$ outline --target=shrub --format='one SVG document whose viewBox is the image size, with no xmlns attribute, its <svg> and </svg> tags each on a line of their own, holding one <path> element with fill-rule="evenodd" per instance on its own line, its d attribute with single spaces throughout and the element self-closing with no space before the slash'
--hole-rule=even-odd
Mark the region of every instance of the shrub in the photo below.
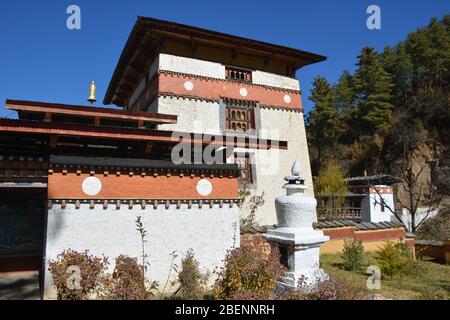
<svg viewBox="0 0 450 320">
<path fill-rule="evenodd" d="M 388 241 L 385 245 L 376 251 L 375 252 L 375 258 L 380 268 L 382 277 L 391 277 L 395 276 L 404 272 L 410 264 L 411 260 L 411 255 L 409 250 L 406 244 L 400 243 L 395 243 Z"/>
<path fill-rule="evenodd" d="M 49 261 L 49 270 L 52 276 L 54 284 L 57 289 L 57 298 L 60 300 L 78 300 L 87 299 L 89 295 L 97 293 L 97 289 L 103 282 L 106 276 L 105 271 L 108 265 L 107 257 L 99 258 L 89 254 L 87 250 L 84 252 L 78 252 L 70 249 L 64 251 L 58 255 L 56 260 Z M 79 289 L 73 281 L 74 277 L 79 278 Z M 74 267 L 79 269 L 80 272 L 79 277 L 74 273 Z"/>
<path fill-rule="evenodd" d="M 276 282 L 284 272 L 284 269 L 280 262 L 280 256 L 278 250 L 274 249 L 269 255 L 265 254 L 258 248 L 246 244 L 228 252 L 224 262 L 224 266 L 219 272 L 215 287 L 215 297 L 222 299 L 231 299 L 244 298 L 250 291 L 252 297 L 258 297 L 258 299 L 268 299 L 276 285 Z"/>
<path fill-rule="evenodd" d="M 364 255 L 364 248 L 361 241 L 351 238 L 344 240 L 344 244 L 342 256 L 344 269 L 349 271 L 360 270 L 362 266 Z"/>
<path fill-rule="evenodd" d="M 300 278 L 297 289 L 281 296 L 280 299 L 289 300 L 359 300 L 367 298 L 364 292 L 364 289 L 356 287 L 338 278 L 331 278 L 324 280 L 318 280 L 313 284 L 308 284 L 305 278 Z"/>
<path fill-rule="evenodd" d="M 202 298 L 205 291 L 205 285 L 207 280 L 208 274 L 202 274 L 199 269 L 199 262 L 195 259 L 193 251 L 189 250 L 186 255 L 182 260 L 181 265 L 181 269 L 178 275 L 178 281 L 180 286 L 177 292 L 183 299 L 192 300 L 198 300 Z"/>
<path fill-rule="evenodd" d="M 424 300 L 448 300 L 448 298 L 445 293 L 442 292 L 432 287 L 429 287 L 419 290 L 419 298 L 417 299 Z"/>
<path fill-rule="evenodd" d="M 105 297 L 114 300 L 146 300 L 150 299 L 154 296 L 151 292 L 147 290 L 144 269 L 144 267 L 138 263 L 137 258 L 128 257 L 128 256 L 121 255 L 115 259 L 115 268 L 107 284 L 105 285 L 106 291 Z"/>
</svg>

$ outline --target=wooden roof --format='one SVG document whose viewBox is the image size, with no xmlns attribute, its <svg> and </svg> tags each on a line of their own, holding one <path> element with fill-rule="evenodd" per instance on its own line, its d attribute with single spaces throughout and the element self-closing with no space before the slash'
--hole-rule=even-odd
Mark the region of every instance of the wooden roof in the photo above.
<svg viewBox="0 0 450 320">
<path fill-rule="evenodd" d="M 259 139 L 245 138 L 223 135 L 204 135 L 200 134 L 137 128 L 125 127 L 119 127 L 96 125 L 68 123 L 39 121 L 16 119 L 0 118 L 0 132 L 15 133 L 40 134 L 58 136 L 69 136 L 86 137 L 102 139 L 131 140 L 135 141 L 158 142 L 176 144 L 181 142 L 188 143 L 196 143 L 204 145 L 231 146 L 235 147 L 261 149 L 288 149 L 287 141 L 282 141 Z"/>
<path fill-rule="evenodd" d="M 382 185 L 391 185 L 400 182 L 399 178 L 386 174 L 378 174 L 380 175 L 363 176 L 351 177 L 344 179 L 349 185 L 354 186 L 361 186 Z"/>
<path fill-rule="evenodd" d="M 376 222 L 364 222 L 362 221 L 358 222 L 350 220 L 344 219 L 338 220 L 333 220 L 313 223 L 313 227 L 316 229 L 328 229 L 332 228 L 351 227 L 355 227 L 356 230 L 378 230 L 387 229 L 404 228 L 404 224 L 397 222 L 392 222 L 388 221 L 375 223 Z"/>
<path fill-rule="evenodd" d="M 177 122 L 177 116 L 165 114 L 144 112 L 133 112 L 126 110 L 98 107 L 73 105 L 54 103 L 15 100 L 7 99 L 5 109 L 20 111 L 46 113 L 72 116 L 93 117 L 97 117 L 106 119 L 121 120 L 128 120 L 149 122 L 163 124 L 173 124 Z"/>
<path fill-rule="evenodd" d="M 326 57 L 316 54 L 283 46 L 209 30 L 177 23 L 145 17 L 138 17 L 119 59 L 103 101 L 106 105 L 113 103 L 123 107 L 125 103 L 124 97 L 137 86 L 137 77 L 132 75 L 141 73 L 143 69 L 147 68 L 148 64 L 161 50 L 164 39 L 170 38 L 179 41 L 188 41 L 192 43 L 206 43 L 215 48 L 225 48 L 270 60 L 274 59 L 288 63 L 295 71 L 304 66 L 325 60 Z M 130 74 L 126 72 L 129 67 L 135 71 Z"/>
</svg>

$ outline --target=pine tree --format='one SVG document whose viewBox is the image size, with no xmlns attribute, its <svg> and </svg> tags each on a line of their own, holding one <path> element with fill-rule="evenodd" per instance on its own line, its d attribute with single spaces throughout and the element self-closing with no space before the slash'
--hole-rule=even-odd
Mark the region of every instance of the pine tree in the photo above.
<svg viewBox="0 0 450 320">
<path fill-rule="evenodd" d="M 428 90 L 429 86 L 430 73 L 429 68 L 429 63 L 428 61 L 432 59 L 432 54 L 430 49 L 432 44 L 429 38 L 425 29 L 420 29 L 415 32 L 410 34 L 409 34 L 405 43 L 405 47 L 406 51 L 410 56 L 413 67 L 413 85 L 414 89 L 421 91 Z"/>
<path fill-rule="evenodd" d="M 394 50 L 390 46 L 386 46 L 383 51 L 381 55 L 381 62 L 384 69 L 386 71 L 390 74 L 393 74 L 396 62 L 396 54 Z"/>
<path fill-rule="evenodd" d="M 353 78 L 349 71 L 345 70 L 332 89 L 333 98 L 333 102 L 339 112 L 343 114 L 350 114 L 353 109 L 354 96 L 353 83 Z"/>
<path fill-rule="evenodd" d="M 354 78 L 354 84 L 356 96 L 356 102 L 358 109 L 358 116 L 362 123 L 361 134 L 377 134 L 384 137 L 389 131 L 391 127 L 392 115 L 393 108 L 391 91 L 393 86 L 390 75 L 384 70 L 378 54 L 373 48 L 362 48 L 357 65 L 359 67 Z"/>
<path fill-rule="evenodd" d="M 396 53 L 395 64 L 392 71 L 392 77 L 394 85 L 393 91 L 395 100 L 397 106 L 403 105 L 407 103 L 408 98 L 412 92 L 413 68 L 410 56 L 406 52 L 404 43 L 400 42 L 397 47 Z"/>
<path fill-rule="evenodd" d="M 336 146 L 339 136 L 340 126 L 338 112 L 332 102 L 332 97 L 330 85 L 325 78 L 319 76 L 314 79 L 313 84 L 312 95 L 308 98 L 315 104 L 313 110 L 309 112 L 308 122 L 308 126 L 310 137 L 314 145 L 317 147 L 319 155 L 319 163 L 328 156 L 330 151 Z"/>
<path fill-rule="evenodd" d="M 444 84 L 444 79 L 448 78 L 448 74 L 450 70 L 450 36 L 449 31 L 443 23 L 434 18 L 426 29 L 426 33 L 429 38 L 432 45 L 429 49 L 431 58 L 428 62 L 428 71 L 430 75 L 430 81 L 434 90 L 443 88 Z"/>
<path fill-rule="evenodd" d="M 332 88 L 332 100 L 341 120 L 340 122 L 342 126 L 341 131 L 346 133 L 344 137 L 340 137 L 349 140 L 354 139 L 354 135 L 352 129 L 352 122 L 355 115 L 353 79 L 353 77 L 348 70 L 345 70 L 341 76 L 338 81 Z"/>
</svg>

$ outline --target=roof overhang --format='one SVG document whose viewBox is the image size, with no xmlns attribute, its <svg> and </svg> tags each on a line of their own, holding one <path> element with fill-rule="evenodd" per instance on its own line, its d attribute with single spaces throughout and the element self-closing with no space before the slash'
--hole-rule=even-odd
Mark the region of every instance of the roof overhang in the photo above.
<svg viewBox="0 0 450 320">
<path fill-rule="evenodd" d="M 194 45 L 197 43 L 207 43 L 211 46 L 218 48 L 224 48 L 231 49 L 235 52 L 242 52 L 261 57 L 265 59 L 273 59 L 287 62 L 295 71 L 304 66 L 325 60 L 324 56 L 304 51 L 283 46 L 231 35 L 223 33 L 177 23 L 145 17 L 138 17 L 122 52 L 114 72 L 103 101 L 106 104 L 114 103 L 120 106 L 124 106 L 126 100 L 121 96 L 127 93 L 131 87 L 135 87 L 138 76 L 134 77 L 129 75 L 125 76 L 126 70 L 130 68 L 138 73 L 146 68 L 148 62 L 156 56 L 161 50 L 163 41 L 168 38 L 189 41 Z"/>
<path fill-rule="evenodd" d="M 116 120 L 125 120 L 149 122 L 160 124 L 175 124 L 177 121 L 177 115 L 143 112 L 132 112 L 125 110 L 109 108 L 87 106 L 83 106 L 63 104 L 15 100 L 7 99 L 6 102 L 5 108 L 11 110 L 38 113 L 54 114 L 61 115 L 100 118 Z"/>
<path fill-rule="evenodd" d="M 67 123 L 49 122 L 27 120 L 0 118 L 0 132 L 14 133 L 37 134 L 60 136 L 68 136 L 85 137 L 99 139 L 108 139 L 125 140 L 149 142 L 157 142 L 173 144 L 183 143 L 231 147 L 255 149 L 282 149 L 286 150 L 288 148 L 287 141 L 270 140 L 255 138 L 243 137 L 228 135 L 209 135 L 197 133 L 167 131 L 148 129 L 102 126 Z"/>
<path fill-rule="evenodd" d="M 386 174 L 378 174 L 380 175 L 364 176 L 352 177 L 344 179 L 350 186 L 366 186 L 387 185 L 391 185 L 400 182 L 400 179 L 394 176 Z"/>
</svg>

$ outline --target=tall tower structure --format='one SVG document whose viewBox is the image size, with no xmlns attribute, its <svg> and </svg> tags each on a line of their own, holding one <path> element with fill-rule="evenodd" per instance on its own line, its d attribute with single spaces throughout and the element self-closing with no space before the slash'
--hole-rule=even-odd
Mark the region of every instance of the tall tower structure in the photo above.
<svg viewBox="0 0 450 320">
<path fill-rule="evenodd" d="M 284 176 L 288 175 L 294 160 L 298 159 L 307 185 L 312 186 L 312 181 L 306 137 L 300 85 L 295 76 L 297 70 L 307 65 L 325 60 L 323 56 L 299 50 L 194 27 L 150 18 L 138 17 L 118 62 L 104 99 L 104 104 L 115 104 L 131 111 L 144 111 L 179 115 L 177 123 L 157 125 L 158 130 L 172 130 L 180 132 L 195 132 L 201 134 L 216 134 L 253 139 L 269 139 L 279 141 L 280 145 L 268 150 L 228 148 L 225 161 L 238 163 L 240 168 L 239 188 L 246 188 L 254 194 L 264 193 L 265 204 L 258 210 L 257 221 L 262 225 L 276 224 L 276 215 L 272 205 L 278 194 L 278 188 L 274 188 Z M 313 196 L 313 189 L 309 188 L 305 193 Z M 245 205 L 242 214 L 247 214 Z"/>
</svg>

